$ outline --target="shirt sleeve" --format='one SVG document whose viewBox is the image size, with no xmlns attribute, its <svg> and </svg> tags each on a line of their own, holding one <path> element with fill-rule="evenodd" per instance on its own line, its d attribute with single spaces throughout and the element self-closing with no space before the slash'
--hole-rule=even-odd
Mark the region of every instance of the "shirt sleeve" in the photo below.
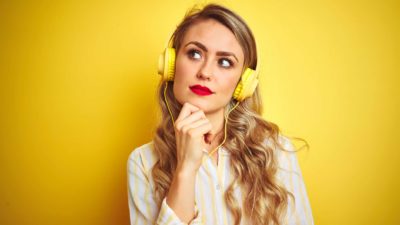
<svg viewBox="0 0 400 225">
<path fill-rule="evenodd" d="M 280 161 L 280 171 L 279 175 L 286 189 L 293 194 L 294 199 L 289 197 L 288 209 L 284 224 L 291 225 L 313 225 L 314 223 L 310 203 L 307 194 L 305 185 L 297 158 L 296 153 L 292 144 L 287 138 L 283 143 L 283 147 L 288 151 L 280 151 L 280 159 L 277 161 Z"/>
<path fill-rule="evenodd" d="M 183 224 L 187 225 L 187 223 L 181 222 L 179 218 L 175 213 L 168 205 L 166 201 L 166 198 L 164 198 L 162 202 L 161 209 L 158 217 L 157 224 L 161 224 L 185 225 Z M 202 225 L 201 217 L 200 213 L 197 208 L 196 206 L 195 208 L 195 216 L 193 220 L 188 224 L 193 225 Z"/>
<path fill-rule="evenodd" d="M 130 224 L 133 225 L 187 225 L 187 223 L 182 222 L 166 202 L 166 198 L 164 198 L 161 204 L 161 208 L 160 209 L 157 203 L 153 191 L 150 184 L 149 176 L 144 167 L 141 157 L 142 155 L 136 150 L 129 156 L 127 168 L 128 176 L 128 199 L 130 218 Z M 193 225 L 202 225 L 201 216 L 199 210 L 195 206 L 195 218 L 188 224 Z"/>
</svg>

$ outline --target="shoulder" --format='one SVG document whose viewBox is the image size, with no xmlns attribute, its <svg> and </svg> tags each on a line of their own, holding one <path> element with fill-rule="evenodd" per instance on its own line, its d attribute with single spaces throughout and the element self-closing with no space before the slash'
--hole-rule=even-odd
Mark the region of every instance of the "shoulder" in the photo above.
<svg viewBox="0 0 400 225">
<path fill-rule="evenodd" d="M 293 145 L 290 139 L 287 137 L 281 134 L 278 135 L 278 139 L 277 141 L 281 146 L 287 150 L 293 151 L 294 150 Z M 264 143 L 265 144 L 275 149 L 279 148 L 280 147 L 276 145 L 278 144 L 271 138 L 265 138 Z"/>
<path fill-rule="evenodd" d="M 136 148 L 129 154 L 128 161 L 128 167 L 134 166 L 138 166 L 142 168 L 145 172 L 150 171 L 158 159 L 157 155 L 155 154 L 154 149 L 153 141 L 151 141 Z"/>
</svg>

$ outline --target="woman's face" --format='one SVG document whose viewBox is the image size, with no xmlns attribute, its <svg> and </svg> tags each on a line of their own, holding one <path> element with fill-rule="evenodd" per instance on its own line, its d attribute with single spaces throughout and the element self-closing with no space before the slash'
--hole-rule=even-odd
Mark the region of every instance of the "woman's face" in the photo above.
<svg viewBox="0 0 400 225">
<path fill-rule="evenodd" d="M 234 90 L 240 78 L 243 66 L 244 56 L 242 48 L 232 32 L 226 27 L 217 21 L 212 19 L 202 20 L 195 23 L 186 31 L 176 58 L 176 66 L 173 90 L 176 99 L 182 104 L 188 102 L 203 110 L 206 114 L 213 113 L 224 109 L 231 99 Z M 211 94 L 201 88 L 207 87 L 211 92 Z"/>
</svg>

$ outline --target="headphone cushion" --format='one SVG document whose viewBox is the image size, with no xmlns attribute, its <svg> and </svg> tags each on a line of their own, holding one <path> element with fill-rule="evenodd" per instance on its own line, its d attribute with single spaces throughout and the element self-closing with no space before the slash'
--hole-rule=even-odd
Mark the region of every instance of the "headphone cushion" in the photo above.
<svg viewBox="0 0 400 225">
<path fill-rule="evenodd" d="M 161 75 L 163 80 L 167 81 L 171 81 L 174 79 L 175 67 L 175 63 L 176 53 L 174 48 L 166 48 L 164 52 L 160 55 L 158 65 L 158 74 L 160 74 Z"/>
<path fill-rule="evenodd" d="M 239 101 L 243 101 L 246 98 L 252 96 L 257 86 L 258 82 L 256 71 L 252 69 L 248 68 L 247 67 L 241 77 L 241 78 L 234 92 L 233 97 L 235 99 Z"/>
</svg>

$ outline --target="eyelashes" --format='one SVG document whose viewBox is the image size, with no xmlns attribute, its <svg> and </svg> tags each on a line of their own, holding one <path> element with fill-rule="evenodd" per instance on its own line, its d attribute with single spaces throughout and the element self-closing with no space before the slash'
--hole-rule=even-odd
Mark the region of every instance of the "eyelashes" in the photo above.
<svg viewBox="0 0 400 225">
<path fill-rule="evenodd" d="M 202 56 L 202 52 L 196 49 L 189 49 L 186 53 L 187 56 L 192 60 L 201 60 Z M 232 60 L 228 58 L 219 58 L 218 60 L 218 64 L 223 68 L 228 69 L 234 67 L 234 64 Z"/>
<path fill-rule="evenodd" d="M 218 60 L 219 63 L 222 67 L 227 68 L 233 67 L 233 63 L 230 59 L 224 58 L 222 58 Z"/>
<path fill-rule="evenodd" d="M 201 57 L 201 52 L 195 49 L 190 49 L 187 53 L 187 56 L 188 54 L 189 58 L 194 59 L 200 59 Z"/>
</svg>

